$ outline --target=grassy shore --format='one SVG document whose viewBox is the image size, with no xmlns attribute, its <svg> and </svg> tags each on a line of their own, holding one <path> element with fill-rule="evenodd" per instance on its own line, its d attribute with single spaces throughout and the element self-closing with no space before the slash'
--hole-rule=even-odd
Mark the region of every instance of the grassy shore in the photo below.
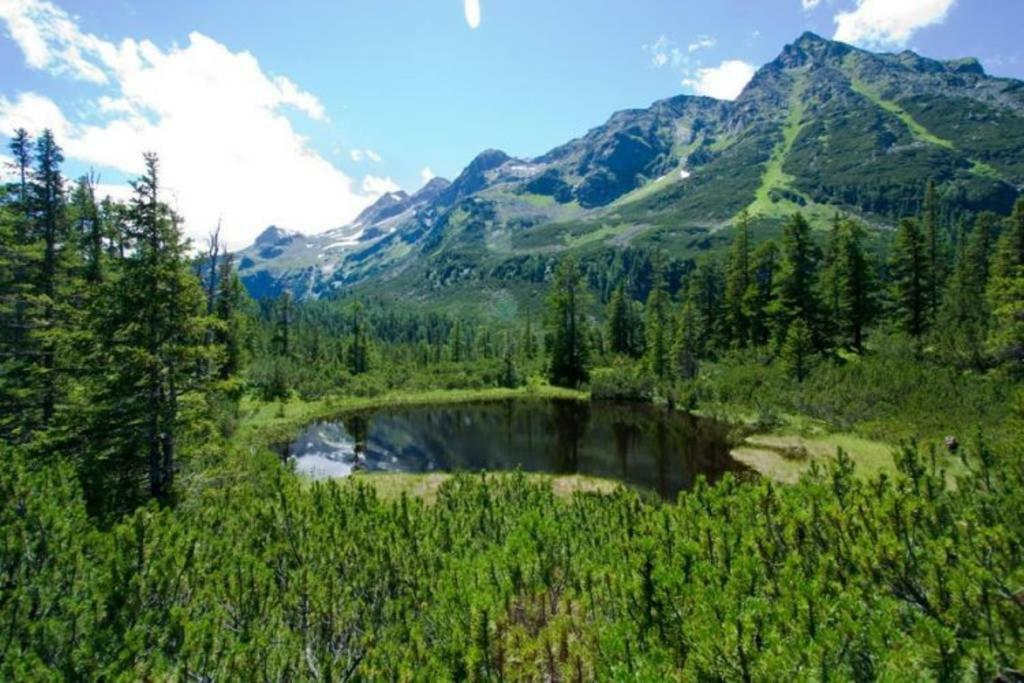
<svg viewBox="0 0 1024 683">
<path fill-rule="evenodd" d="M 870 477 L 880 472 L 894 472 L 893 445 L 854 434 L 830 432 L 822 422 L 801 416 L 784 416 L 779 425 L 767 429 L 757 425 L 756 417 L 736 407 L 718 405 L 711 409 L 697 410 L 697 414 L 734 423 L 740 436 L 731 454 L 738 460 L 759 473 L 781 483 L 794 483 L 815 463 L 823 465 L 834 459 L 839 448 L 853 459 L 858 476 Z M 289 441 L 303 427 L 312 422 L 335 419 L 347 413 L 390 406 L 477 402 L 516 399 L 563 399 L 588 401 L 589 393 L 539 384 L 516 389 L 444 390 L 392 392 L 373 397 L 329 397 L 313 401 L 304 401 L 298 398 L 270 403 L 247 399 L 243 401 L 237 437 L 240 443 L 250 448 L 260 448 Z M 382 498 L 393 499 L 405 494 L 432 501 L 441 485 L 451 477 L 446 473 L 412 474 L 357 473 L 352 479 L 372 484 Z M 575 492 L 611 492 L 619 482 L 581 475 L 561 476 L 531 473 L 530 478 L 549 480 L 557 493 L 568 496 Z M 957 461 L 949 457 L 950 470 L 955 472 Z"/>
</svg>

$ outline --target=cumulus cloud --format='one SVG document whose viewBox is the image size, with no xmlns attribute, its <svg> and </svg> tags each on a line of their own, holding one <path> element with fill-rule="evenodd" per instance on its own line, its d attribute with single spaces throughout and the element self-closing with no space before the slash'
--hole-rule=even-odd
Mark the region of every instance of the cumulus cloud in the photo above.
<svg viewBox="0 0 1024 683">
<path fill-rule="evenodd" d="M 713 37 L 702 35 L 688 45 L 688 51 L 692 53 L 702 49 L 707 49 L 715 46 L 716 41 Z"/>
<path fill-rule="evenodd" d="M 141 172 L 143 151 L 159 153 L 167 201 L 185 218 L 187 231 L 200 237 L 223 215 L 225 237 L 232 248 L 246 245 L 267 223 L 305 230 L 316 230 L 347 222 L 382 193 L 396 187 L 390 179 L 370 176 L 356 183 L 311 148 L 308 140 L 297 132 L 286 114 L 290 111 L 319 122 L 328 118 L 320 99 L 283 76 L 267 74 L 252 53 L 232 51 L 214 39 L 197 32 L 190 33 L 186 45 L 165 50 L 146 40 L 126 39 L 116 44 L 82 32 L 69 14 L 45 0 L 0 0 L 0 16 L 30 67 L 104 86 L 89 115 L 67 114 L 52 99 L 31 91 L 12 97 L 0 96 L 0 132 L 9 135 L 20 126 L 35 134 L 47 127 L 53 129 L 68 158 L 128 174 Z"/>
<path fill-rule="evenodd" d="M 920 29 L 943 21 L 957 0 L 857 0 L 856 9 L 840 12 L 834 18 L 837 28 L 834 36 L 837 40 L 869 47 L 902 46 Z"/>
<path fill-rule="evenodd" d="M 682 84 L 690 88 L 697 94 L 724 100 L 734 100 L 739 95 L 755 73 L 755 68 L 752 64 L 739 60 L 725 60 L 718 66 L 698 69 L 694 74 L 684 79 Z"/>
<path fill-rule="evenodd" d="M 479 0 L 464 0 L 464 11 L 466 22 L 471 29 L 475 29 L 478 28 L 481 22 L 481 9 Z"/>
<path fill-rule="evenodd" d="M 380 154 L 374 150 L 369 148 L 363 149 L 355 148 L 350 150 L 349 154 L 352 161 L 359 162 L 367 160 L 377 163 L 383 162 L 383 160 Z"/>
<path fill-rule="evenodd" d="M 420 174 L 421 179 L 424 185 L 431 180 L 437 176 L 429 166 L 428 166 L 421 169 Z"/>
</svg>

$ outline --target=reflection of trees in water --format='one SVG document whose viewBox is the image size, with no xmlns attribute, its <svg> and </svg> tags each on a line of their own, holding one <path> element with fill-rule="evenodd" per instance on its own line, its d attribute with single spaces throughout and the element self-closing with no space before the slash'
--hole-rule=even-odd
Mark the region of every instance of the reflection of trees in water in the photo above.
<svg viewBox="0 0 1024 683">
<path fill-rule="evenodd" d="M 354 444 L 354 450 L 357 460 L 361 459 L 365 456 L 370 420 L 366 415 L 360 414 L 353 414 L 343 418 L 343 424 L 349 435 L 353 438 Z"/>
<path fill-rule="evenodd" d="M 658 490 L 659 494 L 663 497 L 668 497 L 670 493 L 669 488 L 668 473 L 669 451 L 669 435 L 667 426 L 665 420 L 656 420 L 655 424 L 653 445 L 652 449 L 655 460 L 657 474 Z"/>
<path fill-rule="evenodd" d="M 611 423 L 612 436 L 616 455 L 620 465 L 620 476 L 624 479 L 628 479 L 628 471 L 629 449 L 633 430 L 631 426 L 619 421 L 615 421 Z"/>
<path fill-rule="evenodd" d="M 562 473 L 573 473 L 578 471 L 579 463 L 581 442 L 588 431 L 590 416 L 590 407 L 588 403 L 576 401 L 552 401 L 552 416 L 555 434 L 554 471 Z"/>
</svg>

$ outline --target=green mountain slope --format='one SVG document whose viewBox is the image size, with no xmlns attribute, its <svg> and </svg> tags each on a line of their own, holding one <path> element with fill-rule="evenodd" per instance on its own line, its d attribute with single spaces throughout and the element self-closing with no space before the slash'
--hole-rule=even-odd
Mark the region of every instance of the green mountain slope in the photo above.
<svg viewBox="0 0 1024 683">
<path fill-rule="evenodd" d="M 911 53 L 875 54 L 808 33 L 784 48 L 777 59 L 761 68 L 734 103 L 684 95 L 613 115 L 606 124 L 536 159 L 516 159 L 494 149 L 479 155 L 456 180 L 421 197 L 389 197 L 377 213 L 387 217 L 376 223 L 365 220 L 324 235 L 301 238 L 302 247 L 263 259 L 254 247 L 243 252 L 243 277 L 255 295 L 272 294 L 287 286 L 301 296 L 321 296 L 349 290 L 441 305 L 474 305 L 482 315 L 496 314 L 492 301 L 501 301 L 500 315 L 530 304 L 534 286 L 550 275 L 554 261 L 566 254 L 607 261 L 628 248 L 656 248 L 684 260 L 727 245 L 730 226 L 743 209 L 751 212 L 759 238 L 771 236 L 786 215 L 799 209 L 820 223 L 839 211 L 855 214 L 881 230 L 901 216 L 916 213 L 927 180 L 937 182 L 947 216 L 989 209 L 1006 212 L 1024 185 L 1024 82 L 987 76 L 975 59 L 940 62 Z"/>
</svg>

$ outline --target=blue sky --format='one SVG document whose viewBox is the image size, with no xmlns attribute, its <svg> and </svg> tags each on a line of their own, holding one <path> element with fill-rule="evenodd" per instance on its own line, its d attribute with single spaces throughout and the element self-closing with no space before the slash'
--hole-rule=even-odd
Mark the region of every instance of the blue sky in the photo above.
<svg viewBox="0 0 1024 683">
<path fill-rule="evenodd" d="M 415 189 L 432 173 L 452 178 L 481 150 L 493 146 L 518 156 L 538 155 L 602 122 L 613 112 L 684 92 L 734 98 L 753 71 L 806 29 L 878 50 L 912 49 L 931 57 L 978 56 L 991 74 L 1024 78 L 1024 52 L 1019 39 L 1024 3 L 1019 0 L 621 0 L 320 0 L 286 3 L 235 0 L 158 2 L 75 0 L 0 0 L 0 138 L 18 125 L 54 127 L 64 142 L 70 175 L 94 167 L 114 195 L 139 168 L 141 150 L 154 148 L 162 157 L 170 201 L 184 214 L 191 234 L 201 235 L 221 217 L 232 246 L 241 246 L 270 222 L 309 233 L 343 224 L 384 191 Z"/>
</svg>

